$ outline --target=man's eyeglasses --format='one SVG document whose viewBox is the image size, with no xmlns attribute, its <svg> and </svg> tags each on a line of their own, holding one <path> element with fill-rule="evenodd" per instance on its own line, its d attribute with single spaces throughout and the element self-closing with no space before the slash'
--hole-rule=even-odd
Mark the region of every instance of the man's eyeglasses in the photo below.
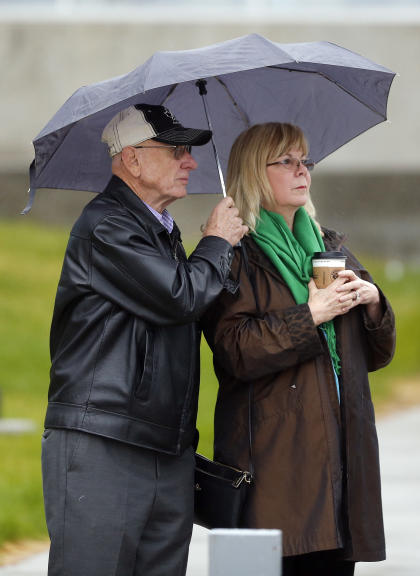
<svg viewBox="0 0 420 576">
<path fill-rule="evenodd" d="M 279 165 L 290 171 L 294 171 L 302 165 L 309 171 L 312 171 L 315 166 L 315 162 L 311 159 L 302 159 L 302 160 L 295 158 L 284 158 L 284 159 L 269 163 L 265 166 Z"/>
<path fill-rule="evenodd" d="M 137 146 L 132 146 L 135 148 L 145 148 L 168 149 L 172 149 L 174 157 L 178 160 L 181 159 L 186 152 L 190 154 L 192 149 L 192 145 L 165 145 L 161 146 L 155 145 L 147 145 L 143 146 L 139 145 Z"/>
</svg>

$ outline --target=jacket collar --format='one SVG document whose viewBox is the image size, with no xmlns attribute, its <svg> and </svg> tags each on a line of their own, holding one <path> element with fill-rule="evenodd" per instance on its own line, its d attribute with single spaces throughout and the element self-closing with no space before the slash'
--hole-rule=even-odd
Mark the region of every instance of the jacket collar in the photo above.
<svg viewBox="0 0 420 576">
<path fill-rule="evenodd" d="M 133 214 L 136 219 L 140 219 L 142 223 L 153 229 L 159 234 L 170 234 L 167 230 L 151 212 L 144 203 L 124 181 L 117 176 L 113 175 L 102 193 L 112 197 L 114 201 L 122 205 Z M 181 239 L 180 231 L 174 220 L 172 233 L 169 235 L 173 238 Z"/>
<path fill-rule="evenodd" d="M 322 227 L 322 231 L 324 235 L 323 238 L 325 246 L 327 250 L 340 250 L 342 246 L 346 241 L 346 237 L 345 235 L 334 230 Z"/>
<path fill-rule="evenodd" d="M 282 280 L 277 270 L 274 266 L 270 260 L 265 254 L 257 245 L 251 236 L 247 235 L 243 240 L 247 253 L 249 260 L 254 262 L 258 266 L 266 270 L 270 273 L 274 275 Z"/>
</svg>

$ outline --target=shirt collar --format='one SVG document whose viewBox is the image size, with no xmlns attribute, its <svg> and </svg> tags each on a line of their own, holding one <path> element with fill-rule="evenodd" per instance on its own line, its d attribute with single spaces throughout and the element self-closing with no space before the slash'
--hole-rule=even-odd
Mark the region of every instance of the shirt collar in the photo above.
<svg viewBox="0 0 420 576">
<path fill-rule="evenodd" d="M 153 208 L 151 206 L 144 202 L 145 205 L 150 211 L 157 219 L 167 230 L 170 234 L 171 233 L 173 229 L 174 221 L 172 217 L 169 212 L 165 209 L 160 213 Z"/>
</svg>

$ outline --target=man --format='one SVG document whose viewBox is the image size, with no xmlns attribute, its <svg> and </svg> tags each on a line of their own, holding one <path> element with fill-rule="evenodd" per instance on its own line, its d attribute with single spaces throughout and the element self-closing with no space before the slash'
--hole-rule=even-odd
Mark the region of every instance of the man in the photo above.
<svg viewBox="0 0 420 576">
<path fill-rule="evenodd" d="M 182 246 L 179 231 L 165 207 L 185 195 L 190 171 L 198 166 L 191 154 L 191 146 L 205 145 L 212 135 L 209 131 L 185 128 L 163 106 L 139 105 L 127 108 L 115 116 L 104 129 L 102 137 L 112 157 L 112 177 L 106 189 L 87 205 L 71 232 L 57 293 L 51 331 L 51 379 L 42 455 L 46 518 L 51 540 L 49 576 L 173 576 L 185 574 L 193 515 L 194 448 L 199 376 L 199 333 L 197 321 L 210 302 L 220 293 L 228 277 L 234 246 L 247 231 L 231 198 L 223 199 L 214 209 L 205 226 L 203 237 L 188 260 Z"/>
</svg>

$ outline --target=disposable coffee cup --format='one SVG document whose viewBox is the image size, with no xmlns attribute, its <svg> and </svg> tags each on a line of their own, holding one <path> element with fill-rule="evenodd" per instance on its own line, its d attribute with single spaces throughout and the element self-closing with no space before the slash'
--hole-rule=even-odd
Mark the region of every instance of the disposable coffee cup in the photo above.
<svg viewBox="0 0 420 576">
<path fill-rule="evenodd" d="M 335 280 L 338 276 L 338 272 L 345 269 L 346 257 L 341 251 L 326 251 L 324 252 L 315 252 L 312 259 L 313 273 L 313 277 L 317 288 L 325 288 Z"/>
</svg>

